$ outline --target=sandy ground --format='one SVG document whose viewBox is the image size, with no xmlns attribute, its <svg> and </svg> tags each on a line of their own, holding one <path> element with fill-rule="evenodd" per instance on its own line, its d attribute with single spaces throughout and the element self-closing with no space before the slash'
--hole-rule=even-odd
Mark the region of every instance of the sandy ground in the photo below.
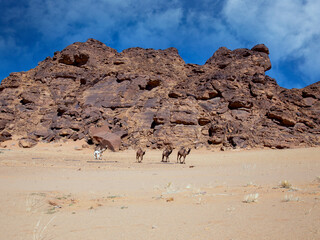
<svg viewBox="0 0 320 240">
<path fill-rule="evenodd" d="M 116 153 L 105 152 L 101 161 L 94 161 L 92 149 L 81 149 L 82 143 L 66 143 L 41 144 L 31 149 L 22 149 L 10 143 L 7 148 L 0 148 L 0 239 L 17 240 L 67 239 L 72 240 L 84 239 L 88 240 L 113 239 L 176 239 L 274 239 L 320 239 L 320 148 L 281 150 L 261 150 L 218 152 L 206 150 L 192 150 L 184 165 L 176 164 L 176 150 L 171 156 L 170 163 L 160 163 L 161 151 L 149 150 L 141 164 L 135 163 L 135 152 L 131 150 Z"/>
</svg>

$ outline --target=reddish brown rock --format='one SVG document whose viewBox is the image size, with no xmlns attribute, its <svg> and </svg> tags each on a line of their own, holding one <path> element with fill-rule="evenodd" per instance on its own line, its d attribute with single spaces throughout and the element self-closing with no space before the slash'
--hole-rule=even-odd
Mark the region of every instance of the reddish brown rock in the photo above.
<svg viewBox="0 0 320 240">
<path fill-rule="evenodd" d="M 162 50 L 132 48 L 119 52 L 94 39 L 90 39 L 83 43 L 77 42 L 39 63 L 37 67 L 26 72 L 13 73 L 0 83 L 0 141 L 10 140 L 13 135 L 29 136 L 21 141 L 21 146 L 30 146 L 41 139 L 48 142 L 63 139 L 86 139 L 89 143 L 104 144 L 114 151 L 131 147 L 145 147 L 160 148 L 167 144 L 189 146 L 203 146 L 220 149 L 265 147 L 280 148 L 316 146 L 320 145 L 320 82 L 313 84 L 302 89 L 286 89 L 279 87 L 275 80 L 266 75 L 266 71 L 270 69 L 269 49 L 263 44 L 259 44 L 250 49 L 239 49 L 231 50 L 224 47 L 218 49 L 204 65 L 186 64 L 179 55 L 177 49 L 173 48 Z"/>
<path fill-rule="evenodd" d="M 292 127 L 296 124 L 296 120 L 295 120 L 293 115 L 292 113 L 285 110 L 279 109 L 273 107 L 273 108 L 270 109 L 270 111 L 268 111 L 267 116 L 268 118 L 273 119 L 279 121 L 279 123 L 283 125 L 288 127 Z"/>
<path fill-rule="evenodd" d="M 96 127 L 92 126 L 89 130 L 89 135 L 92 139 L 96 134 L 102 134 L 109 133 L 111 132 L 109 126 L 107 125 L 105 125 L 101 127 Z"/>
<path fill-rule="evenodd" d="M 192 125 L 196 125 L 197 123 L 196 115 L 185 112 L 173 112 L 171 115 L 170 122 L 174 124 Z"/>
<path fill-rule="evenodd" d="M 7 141 L 12 139 L 12 134 L 6 131 L 3 131 L 0 135 L 0 142 L 2 142 Z"/>
<path fill-rule="evenodd" d="M 202 117 L 198 119 L 198 123 L 201 127 L 202 126 L 209 124 L 211 121 L 211 120 L 205 117 Z"/>
<path fill-rule="evenodd" d="M 269 54 L 269 49 L 263 44 L 259 44 L 255 46 L 250 50 L 261 52 L 268 54 Z"/>
<path fill-rule="evenodd" d="M 97 144 L 105 147 L 105 146 L 109 149 L 113 151 L 119 151 L 121 146 L 121 138 L 118 134 L 112 133 L 108 132 L 110 133 L 98 133 L 93 136 L 93 141 Z"/>
<path fill-rule="evenodd" d="M 33 139 L 30 139 L 26 138 L 28 139 L 23 139 L 19 140 L 19 146 L 22 148 L 31 148 L 35 146 L 36 144 L 37 146 L 37 141 Z"/>
<path fill-rule="evenodd" d="M 89 135 L 94 143 L 101 146 L 106 147 L 111 150 L 114 151 L 119 151 L 119 150 L 121 146 L 121 137 L 122 133 L 118 132 L 119 133 L 112 133 L 107 125 L 105 125 L 101 127 L 93 127 L 89 129 Z"/>
</svg>

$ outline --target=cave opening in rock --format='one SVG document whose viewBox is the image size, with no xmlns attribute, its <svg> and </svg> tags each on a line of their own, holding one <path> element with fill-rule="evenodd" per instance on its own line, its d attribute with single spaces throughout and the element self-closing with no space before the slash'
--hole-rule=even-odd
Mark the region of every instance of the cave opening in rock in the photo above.
<svg viewBox="0 0 320 240">
<path fill-rule="evenodd" d="M 211 126 L 208 130 L 209 135 L 211 138 L 214 134 L 213 126 L 212 128 Z"/>
</svg>

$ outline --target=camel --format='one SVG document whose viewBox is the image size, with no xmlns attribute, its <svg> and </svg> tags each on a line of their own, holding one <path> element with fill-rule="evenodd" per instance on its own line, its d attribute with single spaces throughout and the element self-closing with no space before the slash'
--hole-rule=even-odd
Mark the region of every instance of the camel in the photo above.
<svg viewBox="0 0 320 240">
<path fill-rule="evenodd" d="M 136 153 L 136 162 L 141 163 L 143 159 L 143 155 L 144 156 L 146 151 L 143 151 L 142 148 L 139 148 Z"/>
<path fill-rule="evenodd" d="M 181 164 L 185 164 L 185 160 L 187 155 L 190 153 L 191 149 L 192 148 L 187 148 L 187 149 L 183 147 L 182 146 L 178 152 L 177 157 L 177 164 L 179 160 L 180 165 Z M 183 156 L 183 160 L 182 162 L 182 158 Z"/>
<path fill-rule="evenodd" d="M 103 147 L 100 146 L 96 147 L 96 148 L 94 152 L 94 158 L 97 160 L 102 160 L 102 156 L 103 152 L 107 149 L 105 148 L 101 148 Z"/>
<path fill-rule="evenodd" d="M 164 150 L 162 154 L 162 158 L 161 162 L 169 162 L 169 157 L 173 150 L 172 146 L 168 145 Z M 166 158 L 166 160 L 163 159 Z"/>
</svg>

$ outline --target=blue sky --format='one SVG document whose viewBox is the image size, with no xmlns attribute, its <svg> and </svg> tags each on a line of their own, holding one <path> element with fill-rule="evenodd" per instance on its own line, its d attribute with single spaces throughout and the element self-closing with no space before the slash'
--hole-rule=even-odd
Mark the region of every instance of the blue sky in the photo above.
<svg viewBox="0 0 320 240">
<path fill-rule="evenodd" d="M 48 56 L 53 56 L 54 51 L 59 51 L 74 42 L 85 41 L 89 38 L 94 38 L 119 51 L 131 47 L 162 49 L 175 46 L 186 63 L 203 64 L 219 47 L 224 46 L 230 49 L 243 48 L 252 48 L 255 44 L 263 43 L 269 48 L 272 68 L 267 74 L 276 79 L 280 86 L 288 88 L 301 88 L 320 80 L 320 1 L 310 0 L 202 0 L 195 1 L 181 0 L 64 0 L 0 0 L 1 13 L 0 18 L 0 81 L 6 77 L 12 72 L 26 71 L 34 67 Z"/>
</svg>

